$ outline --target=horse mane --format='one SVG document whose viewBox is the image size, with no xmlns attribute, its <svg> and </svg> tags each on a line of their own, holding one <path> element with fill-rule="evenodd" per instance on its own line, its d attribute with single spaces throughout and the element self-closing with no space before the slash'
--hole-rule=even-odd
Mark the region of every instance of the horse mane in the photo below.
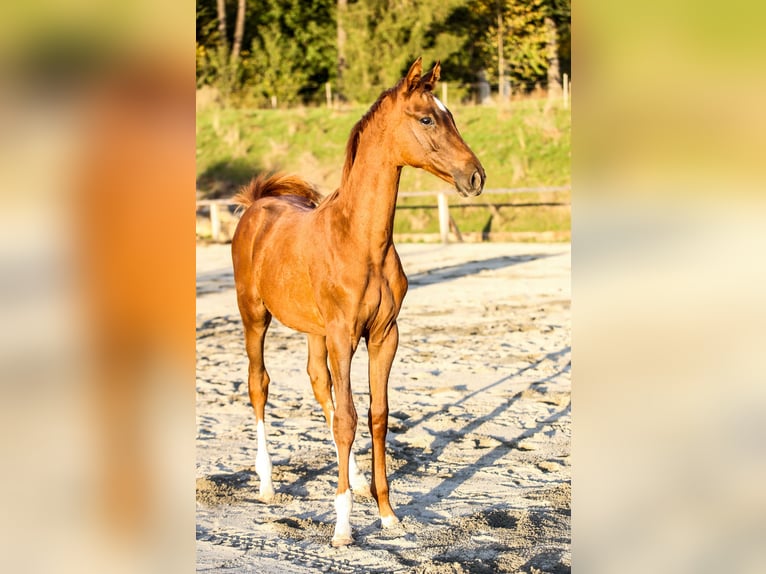
<svg viewBox="0 0 766 574">
<path fill-rule="evenodd" d="M 313 185 L 297 176 L 280 173 L 270 175 L 262 174 L 255 177 L 234 196 L 233 201 L 240 206 L 242 211 L 246 210 L 250 205 L 259 199 L 266 197 L 290 196 L 301 200 L 308 207 L 316 207 L 320 202 L 322 197 Z"/>
<path fill-rule="evenodd" d="M 341 182 L 341 187 L 345 184 L 349 176 L 357 154 L 361 135 L 372 120 L 384 101 L 391 95 L 395 97 L 405 79 L 403 78 L 394 86 L 382 92 L 378 98 L 372 105 L 362 118 L 355 124 L 350 133 L 346 148 L 346 153 Z"/>
<path fill-rule="evenodd" d="M 313 185 L 297 176 L 280 173 L 270 175 L 262 174 L 255 177 L 234 196 L 233 202 L 239 206 L 238 211 L 242 212 L 259 199 L 266 197 L 289 196 L 302 202 L 308 207 L 315 208 L 321 203 L 322 197 Z M 373 119 L 384 101 L 392 96 L 396 96 L 406 78 L 402 78 L 396 85 L 382 92 L 378 98 L 352 129 L 346 147 L 346 155 L 342 174 L 341 187 L 346 183 L 355 160 L 358 151 L 361 135 Z"/>
</svg>

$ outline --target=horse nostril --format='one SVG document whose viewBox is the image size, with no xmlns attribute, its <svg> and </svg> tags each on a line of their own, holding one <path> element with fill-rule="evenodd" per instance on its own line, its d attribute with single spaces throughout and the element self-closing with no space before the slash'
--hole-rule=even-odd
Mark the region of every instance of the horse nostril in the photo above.
<svg viewBox="0 0 766 574">
<path fill-rule="evenodd" d="M 482 185 L 482 178 L 480 172 L 477 170 L 472 174 L 470 182 L 473 189 L 480 189 Z"/>
</svg>

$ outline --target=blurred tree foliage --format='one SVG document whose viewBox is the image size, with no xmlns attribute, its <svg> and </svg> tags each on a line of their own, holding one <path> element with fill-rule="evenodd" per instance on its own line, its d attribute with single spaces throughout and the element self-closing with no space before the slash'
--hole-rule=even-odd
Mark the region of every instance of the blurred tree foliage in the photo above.
<svg viewBox="0 0 766 574">
<path fill-rule="evenodd" d="M 502 29 L 504 74 L 516 93 L 547 86 L 549 67 L 558 65 L 560 73 L 570 73 L 571 61 L 570 0 L 245 0 L 244 30 L 239 58 L 232 58 L 230 53 L 235 33 L 232 24 L 237 18 L 238 0 L 223 0 L 228 26 L 225 39 L 221 37 L 216 0 L 197 0 L 197 84 L 215 86 L 224 98 L 258 106 L 321 103 L 325 98 L 325 82 L 331 82 L 333 93 L 348 101 L 369 102 L 398 79 L 416 57 L 422 55 L 427 66 L 439 58 L 444 64 L 442 77 L 456 87 L 461 84 L 468 94 L 481 75 L 497 86 L 499 79 L 498 31 Z M 339 67 L 338 41 L 342 34 L 342 63 Z M 557 51 L 557 61 L 552 63 L 550 45 Z"/>
</svg>

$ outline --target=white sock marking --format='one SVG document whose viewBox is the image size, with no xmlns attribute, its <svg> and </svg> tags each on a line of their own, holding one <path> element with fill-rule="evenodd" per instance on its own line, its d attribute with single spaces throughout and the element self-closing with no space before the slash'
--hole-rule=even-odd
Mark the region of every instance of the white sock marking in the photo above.
<svg viewBox="0 0 766 574">
<path fill-rule="evenodd" d="M 274 491 L 272 480 L 272 465 L 267 445 L 266 432 L 264 423 L 261 419 L 257 424 L 257 451 L 255 468 L 260 480 L 260 494 L 262 497 L 269 498 L 273 497 Z"/>
<path fill-rule="evenodd" d="M 337 519 L 334 533 L 333 540 L 341 540 L 351 538 L 351 534 L 350 517 L 353 504 L 353 498 L 350 490 L 347 490 L 343 493 L 336 496 L 335 504 Z"/>
<path fill-rule="evenodd" d="M 395 515 L 385 516 L 386 517 L 381 516 L 381 524 L 382 528 L 389 528 L 399 523 L 399 519 Z"/>
</svg>

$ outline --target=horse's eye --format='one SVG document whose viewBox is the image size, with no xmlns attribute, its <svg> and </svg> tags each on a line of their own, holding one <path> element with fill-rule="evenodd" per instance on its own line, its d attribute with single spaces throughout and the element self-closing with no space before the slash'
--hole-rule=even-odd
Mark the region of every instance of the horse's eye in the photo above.
<svg viewBox="0 0 766 574">
<path fill-rule="evenodd" d="M 431 125 L 433 124 L 433 120 L 431 117 L 427 116 L 424 117 L 420 119 L 420 123 L 424 125 Z"/>
</svg>

